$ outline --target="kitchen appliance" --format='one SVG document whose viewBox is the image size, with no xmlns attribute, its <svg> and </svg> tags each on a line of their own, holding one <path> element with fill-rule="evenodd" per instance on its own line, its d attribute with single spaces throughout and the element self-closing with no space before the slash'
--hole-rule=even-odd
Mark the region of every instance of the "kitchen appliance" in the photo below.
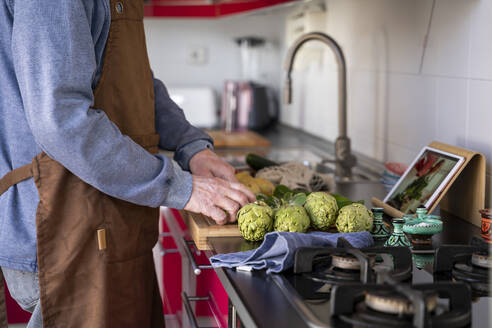
<svg viewBox="0 0 492 328">
<path fill-rule="evenodd" d="M 275 90 L 267 85 L 273 83 L 268 77 L 268 67 L 272 65 L 265 65 L 265 61 L 272 61 L 273 48 L 273 44 L 262 38 L 250 36 L 236 38 L 235 41 L 239 48 L 241 72 L 241 76 L 240 80 L 225 80 L 222 102 L 221 121 L 221 127 L 228 132 L 249 130 L 261 130 L 268 127 L 278 119 L 278 107 L 279 107 Z"/>
<path fill-rule="evenodd" d="M 488 243 L 477 237 L 473 237 L 469 245 L 442 245 L 436 252 L 434 270 L 435 279 L 439 281 L 459 281 L 466 282 L 471 288 L 473 296 L 492 296 L 490 293 L 492 287 L 489 279 L 492 267 L 492 257 Z"/>
<path fill-rule="evenodd" d="M 254 130 L 261 130 L 268 127 L 278 120 L 278 103 L 275 91 L 271 88 L 261 84 L 249 81 L 234 81 L 230 80 L 225 82 L 222 100 L 221 121 L 221 127 L 229 132 L 235 131 Z"/>
<path fill-rule="evenodd" d="M 302 248 L 297 251 L 293 271 L 282 274 L 273 275 L 273 279 L 287 298 L 310 327 L 479 327 L 488 327 L 487 314 L 492 301 L 485 291 L 491 289 L 488 283 L 488 272 L 490 263 L 489 250 L 484 248 L 480 240 L 473 239 L 470 245 L 442 246 L 436 251 L 435 274 L 431 265 L 426 266 L 424 270 L 419 270 L 412 262 L 412 254 L 408 247 L 376 247 L 361 249 L 355 249 L 344 240 L 335 247 L 326 247 Z"/>
<path fill-rule="evenodd" d="M 471 320 L 471 298 L 468 286 L 463 283 L 454 283 L 403 285 L 390 278 L 388 274 L 382 272 L 378 275 L 384 284 L 373 284 L 345 286 L 338 286 L 333 289 L 331 300 L 332 321 L 339 323 L 338 326 L 350 327 L 354 326 L 371 328 L 388 327 L 441 327 L 446 328 L 469 327 Z M 441 303 L 448 302 L 448 307 Z"/>
</svg>

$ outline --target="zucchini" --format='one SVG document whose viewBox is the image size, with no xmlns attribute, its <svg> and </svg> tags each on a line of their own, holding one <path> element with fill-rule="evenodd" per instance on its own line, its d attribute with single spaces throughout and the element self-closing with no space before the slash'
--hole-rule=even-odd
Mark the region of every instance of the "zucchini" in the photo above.
<svg viewBox="0 0 492 328">
<path fill-rule="evenodd" d="M 266 167 L 274 166 L 278 166 L 279 164 L 275 162 L 261 156 L 251 153 L 246 156 L 246 162 L 253 170 L 258 171 Z"/>
</svg>

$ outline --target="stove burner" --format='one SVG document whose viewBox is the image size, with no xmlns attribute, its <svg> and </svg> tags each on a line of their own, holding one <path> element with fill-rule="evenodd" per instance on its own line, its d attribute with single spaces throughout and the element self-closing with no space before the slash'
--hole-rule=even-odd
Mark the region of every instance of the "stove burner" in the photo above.
<svg viewBox="0 0 492 328">
<path fill-rule="evenodd" d="M 348 255 L 349 256 L 337 255 L 333 255 L 331 259 L 332 259 L 332 265 L 336 268 L 345 269 L 356 270 L 360 270 L 361 266 L 359 261 L 356 257 Z M 375 262 L 376 257 L 374 256 L 370 256 L 369 261 L 369 266 L 373 266 Z"/>
<path fill-rule="evenodd" d="M 434 277 L 436 281 L 448 281 L 450 280 L 466 282 L 470 285 L 475 296 L 485 296 L 489 294 L 490 285 L 489 282 L 489 271 L 492 266 L 492 262 L 487 243 L 483 248 L 483 245 L 479 240 L 473 239 L 470 245 L 443 245 L 437 249 L 434 266 Z"/>
<path fill-rule="evenodd" d="M 369 292 L 365 297 L 365 305 L 373 310 L 385 313 L 392 314 L 405 315 L 409 315 L 414 313 L 414 306 L 410 300 L 400 295 L 393 293 L 393 292 L 388 294 L 387 292 L 376 291 L 374 292 Z M 430 312 L 434 311 L 437 305 L 438 296 L 437 293 L 433 293 L 425 297 L 426 305 L 426 310 Z"/>
<path fill-rule="evenodd" d="M 294 260 L 294 273 L 298 274 L 303 273 L 305 277 L 320 282 L 329 283 L 360 282 L 364 283 L 376 281 L 376 267 L 381 266 L 380 259 L 384 257 L 392 259 L 390 273 L 393 278 L 399 281 L 403 281 L 410 280 L 412 276 L 412 256 L 410 250 L 405 247 L 376 247 L 357 249 L 355 248 L 343 238 L 339 238 L 339 247 L 306 247 L 297 249 Z"/>
<path fill-rule="evenodd" d="M 352 283 L 361 281 L 360 280 L 361 275 L 360 270 L 341 269 L 336 267 L 331 266 L 327 269 L 322 271 L 302 274 L 303 276 L 314 281 L 331 284 L 350 282 Z"/>
<path fill-rule="evenodd" d="M 490 256 L 483 255 L 479 254 L 472 254 L 471 263 L 476 266 L 484 268 L 492 268 L 492 257 Z"/>
<path fill-rule="evenodd" d="M 488 273 L 487 269 L 465 263 L 455 263 L 451 272 L 453 280 L 458 281 L 462 281 L 468 283 L 472 288 L 473 292 L 477 295 L 488 295 L 489 288 Z"/>
<path fill-rule="evenodd" d="M 332 291 L 330 303 L 332 319 L 353 326 L 370 328 L 375 327 L 438 327 L 449 328 L 468 327 L 471 322 L 471 297 L 469 287 L 463 283 L 444 283 L 411 285 L 398 283 L 388 275 L 383 274 L 384 284 L 346 285 L 335 286 Z M 438 304 L 438 299 L 448 299 L 448 305 Z"/>
</svg>

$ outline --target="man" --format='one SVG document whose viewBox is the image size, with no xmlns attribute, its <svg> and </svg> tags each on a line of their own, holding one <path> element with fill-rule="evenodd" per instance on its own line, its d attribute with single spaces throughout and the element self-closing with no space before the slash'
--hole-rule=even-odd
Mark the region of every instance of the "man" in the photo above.
<svg viewBox="0 0 492 328">
<path fill-rule="evenodd" d="M 163 325 L 162 307 L 157 289 L 151 250 L 157 239 L 158 206 L 166 206 L 185 209 L 210 216 L 220 224 L 234 217 L 240 206 L 254 199 L 254 195 L 235 180 L 233 169 L 214 155 L 210 138 L 187 122 L 181 110 L 171 101 L 163 84 L 152 76 L 147 58 L 143 26 L 143 0 L 0 0 L 0 146 L 0 265 L 12 295 L 23 308 L 34 313 L 28 327 L 158 327 Z M 179 167 L 166 157 L 156 154 L 158 147 L 174 151 Z M 0 313 L 0 326 L 6 318 Z"/>
</svg>

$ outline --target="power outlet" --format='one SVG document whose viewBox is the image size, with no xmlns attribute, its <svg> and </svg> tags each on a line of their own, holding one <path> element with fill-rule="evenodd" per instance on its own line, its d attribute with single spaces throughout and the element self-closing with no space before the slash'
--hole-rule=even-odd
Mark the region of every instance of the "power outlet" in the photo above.
<svg viewBox="0 0 492 328">
<path fill-rule="evenodd" d="M 190 65 L 195 65 L 199 66 L 206 65 L 208 62 L 208 48 L 205 46 L 194 46 L 189 49 L 187 56 L 187 63 Z"/>
</svg>

